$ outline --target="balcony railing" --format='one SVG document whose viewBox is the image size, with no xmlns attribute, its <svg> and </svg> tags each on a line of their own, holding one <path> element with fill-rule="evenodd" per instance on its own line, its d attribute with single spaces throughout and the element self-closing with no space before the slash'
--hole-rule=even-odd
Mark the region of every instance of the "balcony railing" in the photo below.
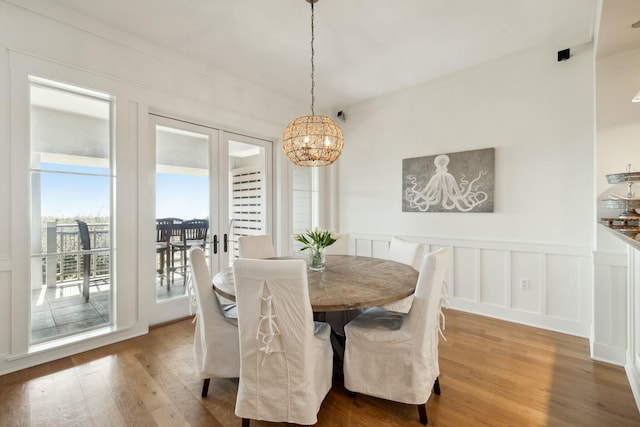
<svg viewBox="0 0 640 427">
<path fill-rule="evenodd" d="M 43 283 L 50 287 L 71 282 L 82 280 L 84 256 L 87 252 L 82 250 L 79 232 L 77 224 L 59 224 L 54 221 L 49 221 L 44 226 L 42 235 L 44 252 L 42 256 L 42 265 Z M 109 223 L 88 223 L 91 246 L 90 279 L 107 278 L 110 274 L 110 236 Z"/>
</svg>

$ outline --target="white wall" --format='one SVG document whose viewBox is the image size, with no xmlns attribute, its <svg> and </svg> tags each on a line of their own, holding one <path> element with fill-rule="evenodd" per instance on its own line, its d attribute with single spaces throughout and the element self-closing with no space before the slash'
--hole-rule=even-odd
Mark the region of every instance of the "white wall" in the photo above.
<svg viewBox="0 0 640 427">
<path fill-rule="evenodd" d="M 145 255 L 152 253 L 154 210 L 147 195 L 152 194 L 155 161 L 149 135 L 149 112 L 155 112 L 222 129 L 277 141 L 288 120 L 307 107 L 228 75 L 223 75 L 179 55 L 65 10 L 54 3 L 36 0 L 16 2 L 0 1 L 0 148 L 0 229 L 0 293 L 6 297 L 0 298 L 0 374 L 33 365 L 146 332 L 149 321 L 149 301 L 155 301 L 153 285 L 144 287 L 153 271 L 153 259 Z M 118 167 L 116 217 L 120 245 L 117 251 L 119 278 L 117 327 L 112 333 L 67 346 L 35 352 L 29 348 L 27 340 L 29 327 L 28 250 L 20 237 L 28 235 L 28 193 L 26 164 L 12 164 L 12 159 L 23 159 L 25 154 L 23 141 L 28 140 L 28 125 L 12 127 L 12 123 L 25 123 L 26 90 L 15 82 L 24 78 L 24 71 L 38 69 L 42 76 L 81 85 L 85 82 L 97 82 L 117 97 L 117 145 Z M 275 175 L 286 184 L 286 164 L 275 149 Z M 279 197 L 277 209 L 287 209 L 288 197 Z"/>
<path fill-rule="evenodd" d="M 347 108 L 348 121 L 342 126 L 345 136 L 345 149 L 339 162 L 338 183 L 339 229 L 358 235 L 401 235 L 436 244 L 447 244 L 456 248 L 456 277 L 452 292 L 452 305 L 468 310 L 581 335 L 588 336 L 591 328 L 591 253 L 594 230 L 593 217 L 593 143 L 594 139 L 593 98 L 593 51 L 591 46 L 575 49 L 570 60 L 558 63 L 554 46 L 543 46 L 495 60 L 382 98 Z M 402 186 L 402 159 L 495 146 L 495 213 L 402 213 L 401 208 Z M 516 285 L 523 276 L 533 281 L 530 291 L 520 291 Z"/>
</svg>

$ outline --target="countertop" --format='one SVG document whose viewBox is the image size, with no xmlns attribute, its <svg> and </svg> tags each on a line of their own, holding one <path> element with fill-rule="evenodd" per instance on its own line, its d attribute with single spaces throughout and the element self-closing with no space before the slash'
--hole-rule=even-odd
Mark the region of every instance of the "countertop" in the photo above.
<svg viewBox="0 0 640 427">
<path fill-rule="evenodd" d="M 626 243 L 638 250 L 640 250 L 640 226 L 627 226 L 600 224 L 607 229 L 617 237 Z"/>
</svg>

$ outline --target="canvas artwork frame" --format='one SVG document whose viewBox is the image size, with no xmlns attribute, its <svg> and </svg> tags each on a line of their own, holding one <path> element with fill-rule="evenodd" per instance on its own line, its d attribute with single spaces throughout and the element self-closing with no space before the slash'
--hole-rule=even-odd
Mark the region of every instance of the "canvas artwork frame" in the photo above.
<svg viewBox="0 0 640 427">
<path fill-rule="evenodd" d="M 459 212 L 470 213 L 494 211 L 494 182 L 495 148 L 480 149 L 403 159 L 402 164 L 402 212 Z"/>
</svg>

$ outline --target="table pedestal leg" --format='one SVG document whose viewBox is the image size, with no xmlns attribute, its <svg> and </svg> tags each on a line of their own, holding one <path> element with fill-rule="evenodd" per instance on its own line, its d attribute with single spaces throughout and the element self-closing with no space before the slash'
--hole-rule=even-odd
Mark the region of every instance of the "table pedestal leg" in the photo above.
<svg viewBox="0 0 640 427">
<path fill-rule="evenodd" d="M 347 311 L 342 311 L 322 312 L 314 313 L 314 320 L 326 322 L 331 326 L 331 341 L 334 354 L 334 368 L 333 372 L 335 377 L 342 379 L 343 377 L 343 365 L 346 340 L 344 330 L 344 326 L 350 321 L 356 318 L 364 310 L 349 310 Z"/>
</svg>

